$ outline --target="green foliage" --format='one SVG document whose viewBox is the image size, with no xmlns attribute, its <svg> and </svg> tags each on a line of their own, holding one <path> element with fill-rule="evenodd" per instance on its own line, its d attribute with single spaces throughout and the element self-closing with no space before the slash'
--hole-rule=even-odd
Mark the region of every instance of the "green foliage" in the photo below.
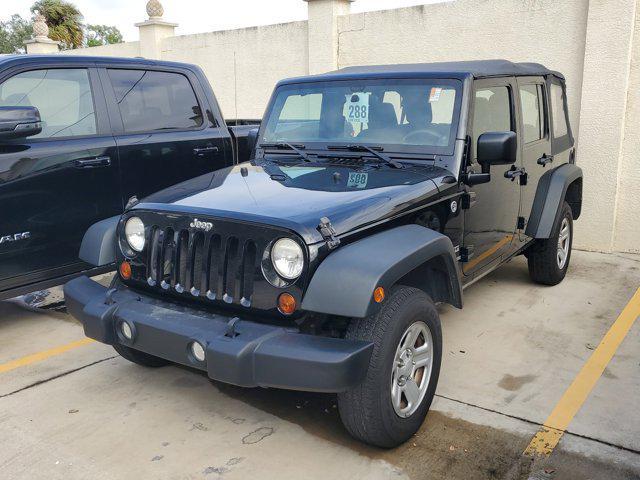
<svg viewBox="0 0 640 480">
<path fill-rule="evenodd" d="M 90 47 L 111 44 L 119 43 L 123 42 L 123 37 L 120 31 L 115 26 L 99 25 L 89 25 L 86 26 L 85 37 L 86 46 Z"/>
<path fill-rule="evenodd" d="M 0 53 L 4 54 L 23 53 L 25 52 L 24 41 L 32 37 L 32 33 L 33 31 L 31 22 L 24 19 L 19 14 L 14 14 L 8 21 L 0 22 Z"/>
<path fill-rule="evenodd" d="M 31 13 L 39 13 L 43 15 L 49 28 L 49 37 L 54 40 L 60 41 L 63 49 L 69 49 L 78 48 L 83 45 L 83 40 L 82 15 L 75 5 L 63 0 L 37 0 L 31 8 Z"/>
<path fill-rule="evenodd" d="M 82 21 L 83 17 L 75 5 L 64 0 L 37 0 L 30 9 L 33 14 L 39 13 L 43 15 L 49 28 L 49 38 L 60 41 L 63 49 L 72 49 L 118 43 L 124 41 L 121 33 L 115 26 L 101 25 L 83 25 Z M 0 54 L 25 53 L 24 42 L 33 37 L 33 21 L 22 18 L 19 14 L 15 14 L 8 20 L 0 23 Z"/>
</svg>

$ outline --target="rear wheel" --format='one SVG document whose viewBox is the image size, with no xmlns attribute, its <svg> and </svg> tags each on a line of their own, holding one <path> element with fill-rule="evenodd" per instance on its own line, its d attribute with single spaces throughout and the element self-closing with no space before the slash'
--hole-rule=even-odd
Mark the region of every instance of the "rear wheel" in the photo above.
<svg viewBox="0 0 640 480">
<path fill-rule="evenodd" d="M 527 252 L 528 265 L 530 276 L 535 282 L 547 285 L 555 285 L 559 283 L 564 279 L 570 262 L 573 233 L 573 219 L 571 209 L 567 202 L 563 202 L 562 208 L 559 216 L 556 220 L 549 239 L 538 240 Z"/>
<path fill-rule="evenodd" d="M 353 436 L 366 443 L 385 448 L 395 447 L 409 439 L 421 426 L 434 396 L 440 369 L 442 346 L 442 337 L 439 317 L 433 301 L 423 291 L 414 288 L 401 286 L 393 289 L 389 298 L 377 314 L 363 319 L 353 319 L 349 327 L 345 338 L 372 342 L 374 346 L 366 378 L 358 387 L 338 395 L 339 413 L 346 428 Z"/>
</svg>

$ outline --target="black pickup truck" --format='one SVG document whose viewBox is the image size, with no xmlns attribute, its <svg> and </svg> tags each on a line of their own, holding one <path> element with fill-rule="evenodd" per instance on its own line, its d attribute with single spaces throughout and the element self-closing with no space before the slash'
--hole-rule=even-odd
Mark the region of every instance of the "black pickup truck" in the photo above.
<svg viewBox="0 0 640 480">
<path fill-rule="evenodd" d="M 81 240 L 88 227 L 98 221 L 122 213 L 131 197 L 141 198 L 174 184 L 248 159 L 247 135 L 252 126 L 250 121 L 231 128 L 226 124 L 212 90 L 202 71 L 193 65 L 148 60 L 54 55 L 48 56 L 0 56 L 0 300 L 38 289 L 62 283 L 81 272 L 96 273 L 112 268 L 107 266 L 96 269 L 78 259 Z"/>
<path fill-rule="evenodd" d="M 410 438 L 422 424 L 435 393 L 443 350 L 438 302 L 463 308 L 463 289 L 518 254 L 526 255 L 531 280 L 548 286 L 561 282 L 569 269 L 574 222 L 581 214 L 582 184 L 568 114 L 563 76 L 538 64 L 492 61 L 351 68 L 316 76 L 284 80 L 277 85 L 260 130 L 253 160 L 221 170 L 203 182 L 195 179 L 151 196 L 126 211 L 120 219 L 91 227 L 83 242 L 83 258 L 96 265 L 116 259 L 120 272 L 109 289 L 81 276 L 64 285 L 68 311 L 83 322 L 86 335 L 114 347 L 124 358 L 151 367 L 176 362 L 206 371 L 210 378 L 247 387 L 262 386 L 337 393 L 339 413 L 350 434 L 373 445 L 392 447 Z"/>
</svg>

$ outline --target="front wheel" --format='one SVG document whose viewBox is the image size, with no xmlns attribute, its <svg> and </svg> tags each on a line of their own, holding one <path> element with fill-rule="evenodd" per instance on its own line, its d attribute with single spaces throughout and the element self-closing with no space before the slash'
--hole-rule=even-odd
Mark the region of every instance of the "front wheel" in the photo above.
<svg viewBox="0 0 640 480">
<path fill-rule="evenodd" d="M 442 350 L 442 336 L 439 315 L 432 300 L 423 291 L 414 288 L 401 286 L 393 289 L 390 296 L 378 313 L 368 318 L 352 320 L 345 338 L 372 342 L 374 346 L 365 380 L 358 387 L 338 395 L 339 412 L 344 425 L 353 436 L 366 443 L 385 448 L 395 447 L 409 439 L 422 425 L 434 396 L 440 369 Z"/>
</svg>

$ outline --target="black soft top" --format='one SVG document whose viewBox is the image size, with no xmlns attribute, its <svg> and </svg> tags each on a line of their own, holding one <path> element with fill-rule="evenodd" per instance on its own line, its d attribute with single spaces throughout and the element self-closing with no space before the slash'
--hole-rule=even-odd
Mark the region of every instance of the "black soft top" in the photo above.
<svg viewBox="0 0 640 480">
<path fill-rule="evenodd" d="M 467 77 L 479 78 L 513 76 L 542 76 L 551 75 L 564 79 L 563 74 L 548 69 L 541 64 L 525 62 L 517 63 L 501 59 L 485 60 L 409 64 L 359 66 L 347 67 L 334 71 L 317 75 L 288 79 L 281 82 L 282 84 L 303 82 L 341 80 L 352 78 L 391 78 L 442 77 L 463 79 Z"/>
</svg>

